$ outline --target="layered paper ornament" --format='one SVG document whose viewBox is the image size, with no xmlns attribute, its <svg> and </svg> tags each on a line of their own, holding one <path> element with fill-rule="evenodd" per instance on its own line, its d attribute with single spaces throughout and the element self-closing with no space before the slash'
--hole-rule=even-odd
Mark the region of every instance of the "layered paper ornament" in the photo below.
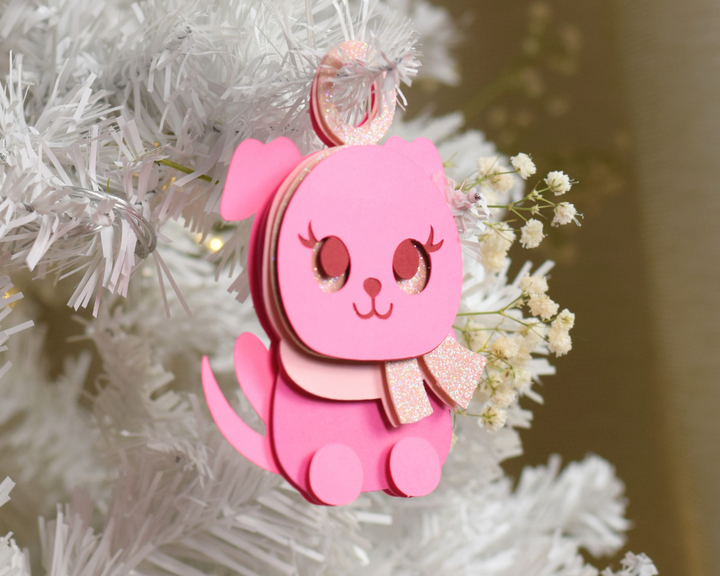
<svg viewBox="0 0 720 576">
<path fill-rule="evenodd" d="M 347 61 L 364 56 L 366 44 L 351 41 L 332 50 L 321 63 L 312 88 L 310 112 L 316 132 L 329 148 L 303 158 L 291 140 L 282 137 L 265 144 L 250 139 L 241 143 L 234 153 L 220 207 L 222 218 L 232 221 L 255 216 L 248 257 L 251 292 L 256 312 L 272 343 L 269 350 L 253 334 L 245 333 L 236 340 L 234 356 L 237 378 L 246 397 L 266 425 L 266 436 L 256 433 L 234 412 L 218 387 L 206 357 L 202 369 L 203 387 L 212 416 L 225 437 L 240 453 L 262 468 L 283 475 L 310 502 L 327 505 L 350 504 L 362 492 L 381 490 L 395 497 L 425 496 L 437 486 L 451 443 L 452 409 L 466 408 L 480 379 L 486 360 L 457 343 L 452 327 L 461 300 L 462 262 L 460 239 L 444 193 L 445 179 L 442 161 L 433 142 L 420 138 L 410 143 L 396 137 L 377 145 L 391 124 L 395 108 L 395 93 L 386 96 L 376 85 L 370 108 L 359 126 L 349 125 L 333 104 L 334 77 Z"/>
</svg>

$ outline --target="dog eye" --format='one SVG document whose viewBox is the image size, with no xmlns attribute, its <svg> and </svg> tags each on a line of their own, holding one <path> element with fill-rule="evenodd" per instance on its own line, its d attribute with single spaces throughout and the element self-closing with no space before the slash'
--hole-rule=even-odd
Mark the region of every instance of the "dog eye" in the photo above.
<svg viewBox="0 0 720 576">
<path fill-rule="evenodd" d="M 340 276 L 344 274 L 348 271 L 350 262 L 349 254 L 343 242 L 337 236 L 330 236 L 320 242 L 318 257 L 318 262 L 320 267 L 321 273 L 328 277 Z"/>
<path fill-rule="evenodd" d="M 329 236 L 317 242 L 313 250 L 312 265 L 315 278 L 319 286 L 323 292 L 335 292 L 341 289 L 347 281 L 349 275 L 350 265 L 350 258 L 349 253 L 344 243 L 337 236 Z"/>
<path fill-rule="evenodd" d="M 429 257 L 421 243 L 411 239 L 406 239 L 399 244 L 395 251 L 393 259 L 393 270 L 397 284 L 404 291 L 409 294 L 418 294 L 424 290 L 428 282 L 430 271 L 430 262 Z"/>
</svg>

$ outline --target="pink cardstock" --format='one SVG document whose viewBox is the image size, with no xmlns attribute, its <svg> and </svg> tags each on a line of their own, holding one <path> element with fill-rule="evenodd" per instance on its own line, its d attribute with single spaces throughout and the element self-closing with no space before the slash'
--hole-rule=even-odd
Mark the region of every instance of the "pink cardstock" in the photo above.
<svg viewBox="0 0 720 576">
<path fill-rule="evenodd" d="M 260 211 L 271 195 L 285 178 L 301 162 L 302 156 L 293 142 L 281 136 L 267 144 L 251 139 L 243 141 L 234 152 L 229 168 L 224 191 L 220 205 L 220 213 L 223 218 L 230 221 L 244 219 Z"/>
<path fill-rule="evenodd" d="M 452 433 L 452 417 L 450 409 L 432 395 L 433 414 L 416 423 L 395 427 L 386 420 L 379 400 L 341 402 L 318 398 L 300 389 L 281 372 L 262 383 L 254 378 L 267 376 L 267 351 L 261 356 L 258 352 L 262 345 L 255 336 L 243 333 L 241 347 L 249 344 L 248 354 L 242 353 L 242 360 L 253 366 L 247 370 L 238 370 L 242 389 L 264 389 L 272 393 L 272 410 L 269 420 L 268 435 L 264 436 L 253 430 L 235 413 L 223 395 L 205 357 L 202 372 L 205 395 L 213 417 L 221 431 L 236 449 L 254 463 L 269 471 L 280 473 L 310 501 L 330 505 L 340 505 L 352 502 L 361 492 L 387 490 L 406 497 L 424 495 L 433 489 L 439 479 L 441 467 L 449 452 Z M 260 359 L 256 362 L 249 359 L 250 354 Z"/>
<path fill-rule="evenodd" d="M 278 237 L 276 266 L 283 310 L 295 334 L 309 349 L 323 356 L 351 360 L 382 361 L 417 357 L 436 348 L 448 334 L 458 309 L 462 282 L 462 256 L 457 228 L 446 201 L 428 175 L 414 161 L 380 145 L 345 147 L 317 164 L 294 193 L 285 211 Z M 349 276 L 343 288 L 330 294 L 319 290 L 313 267 L 313 253 L 300 239 L 307 236 L 309 224 L 317 238 L 338 237 L 348 249 L 350 260 Z M 393 269 L 393 258 L 398 245 L 409 239 L 424 245 L 431 237 L 443 246 L 430 254 L 430 277 L 425 289 L 420 294 L 410 294 L 399 288 Z M 410 146 L 406 152 L 412 153 L 416 150 Z"/>
<path fill-rule="evenodd" d="M 356 362 L 352 363 L 327 359 L 304 353 L 293 345 L 289 340 L 285 339 L 279 343 L 280 358 L 282 366 L 290 380 L 306 391 L 318 397 L 339 400 L 358 400 L 379 399 L 383 397 L 385 386 L 381 364 L 373 362 Z"/>
<path fill-rule="evenodd" d="M 256 432 L 245 423 L 234 411 L 224 396 L 217 383 L 211 370 L 208 358 L 204 356 L 202 366 L 202 378 L 205 397 L 212 416 L 219 429 L 234 448 L 252 462 L 270 472 L 279 473 L 269 440 Z M 262 386 L 271 391 L 268 387 L 269 382 L 251 382 L 242 378 L 243 385 L 250 388 Z"/>
<path fill-rule="evenodd" d="M 265 436 L 251 429 L 234 411 L 221 392 L 205 357 L 202 367 L 203 388 L 213 419 L 234 448 L 260 467 L 283 475 L 310 502 L 332 506 L 350 503 L 362 492 L 381 490 L 398 497 L 424 496 L 437 486 L 452 438 L 452 408 L 467 405 L 485 362 L 459 346 L 451 332 L 459 304 L 462 281 L 462 258 L 458 232 L 444 195 L 445 176 L 439 154 L 431 142 L 420 138 L 411 143 L 392 137 L 385 145 L 341 146 L 303 157 L 289 139 L 279 138 L 266 145 L 253 141 L 243 141 L 233 156 L 221 204 L 223 218 L 237 220 L 255 214 L 248 258 L 251 292 L 258 315 L 273 344 L 268 352 L 256 336 L 243 333 L 236 341 L 234 356 L 237 380 L 249 401 L 267 427 Z M 410 386 L 426 408 L 421 414 L 408 405 L 404 387 Z M 412 367 L 413 383 L 407 382 L 408 366 Z"/>
</svg>

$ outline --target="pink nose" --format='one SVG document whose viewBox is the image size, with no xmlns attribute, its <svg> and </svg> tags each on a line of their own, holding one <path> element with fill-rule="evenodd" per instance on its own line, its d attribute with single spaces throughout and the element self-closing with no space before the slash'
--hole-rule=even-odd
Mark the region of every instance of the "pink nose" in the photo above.
<svg viewBox="0 0 720 576">
<path fill-rule="evenodd" d="M 381 285 L 380 281 L 374 278 L 368 278 L 364 281 L 363 286 L 366 292 L 373 298 L 377 296 L 381 290 Z"/>
</svg>

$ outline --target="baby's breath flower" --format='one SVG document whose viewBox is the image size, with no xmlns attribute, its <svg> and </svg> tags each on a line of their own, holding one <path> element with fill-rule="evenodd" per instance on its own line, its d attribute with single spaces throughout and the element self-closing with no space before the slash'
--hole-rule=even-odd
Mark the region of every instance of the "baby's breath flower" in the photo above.
<svg viewBox="0 0 720 576">
<path fill-rule="evenodd" d="M 529 347 L 531 351 L 535 346 L 540 343 L 547 333 L 548 327 L 547 325 L 539 321 L 527 321 L 528 327 L 523 332 L 525 346 Z"/>
<path fill-rule="evenodd" d="M 496 192 L 503 193 L 508 192 L 514 185 L 514 181 L 512 175 L 508 173 L 511 169 L 500 163 L 499 157 L 480 157 L 477 162 L 480 179 Z"/>
<path fill-rule="evenodd" d="M 496 253 L 484 255 L 485 256 L 481 255 L 481 262 L 483 266 L 487 272 L 492 273 L 498 272 L 504 267 L 507 260 L 507 253 L 496 252 Z"/>
<path fill-rule="evenodd" d="M 514 339 L 509 338 L 505 336 L 501 336 L 495 340 L 491 347 L 491 351 L 497 356 L 504 359 L 511 358 L 517 354 L 519 350 L 519 343 Z"/>
<path fill-rule="evenodd" d="M 565 308 L 553 321 L 548 331 L 547 337 L 548 339 L 548 349 L 557 356 L 565 355 L 572 347 L 572 341 L 568 331 L 574 327 L 575 319 L 575 315 Z"/>
<path fill-rule="evenodd" d="M 485 346 L 489 340 L 491 333 L 485 326 L 473 318 L 468 324 L 465 333 L 467 343 L 470 349 L 477 352 Z"/>
<path fill-rule="evenodd" d="M 524 338 L 521 337 L 517 339 L 519 349 L 517 354 L 512 357 L 512 368 L 520 368 L 525 366 L 529 363 L 532 358 L 531 353 L 531 349 L 526 346 Z"/>
<path fill-rule="evenodd" d="M 485 270 L 489 273 L 499 272 L 504 267 L 507 257 L 507 253 L 515 239 L 515 234 L 507 225 L 503 224 L 492 229 L 489 229 L 484 233 L 478 237 L 480 245 L 480 260 Z"/>
<path fill-rule="evenodd" d="M 516 390 L 507 384 L 503 383 L 498 386 L 494 391 L 492 395 L 492 402 L 499 408 L 506 408 L 513 403 L 517 396 Z"/>
<path fill-rule="evenodd" d="M 504 409 L 499 409 L 491 405 L 487 405 L 480 414 L 479 424 L 483 427 L 490 431 L 496 431 L 503 427 L 507 419 L 507 413 Z"/>
<path fill-rule="evenodd" d="M 557 327 L 568 331 L 574 327 L 575 321 L 575 315 L 565 308 L 556 318 L 552 323 L 552 327 Z"/>
<path fill-rule="evenodd" d="M 526 334 L 520 334 L 516 335 L 519 346 L 519 350 L 512 360 L 512 369 L 517 370 L 526 367 L 532 358 L 532 353 L 539 343 L 543 341 L 544 330 L 541 335 L 533 331 Z M 538 323 L 539 326 L 546 328 L 545 324 Z"/>
<path fill-rule="evenodd" d="M 557 313 L 559 306 L 546 295 L 544 294 L 534 294 L 529 297 L 528 305 L 532 315 L 543 319 L 544 320 L 548 320 Z"/>
<path fill-rule="evenodd" d="M 496 156 L 487 156 L 478 158 L 477 163 L 479 174 L 481 178 L 485 177 L 489 177 L 497 171 L 497 167 L 500 159 Z"/>
<path fill-rule="evenodd" d="M 571 189 L 572 184 L 568 176 L 561 171 L 554 171 L 549 173 L 545 180 L 545 182 L 551 191 L 556 195 L 563 195 Z"/>
<path fill-rule="evenodd" d="M 563 329 L 560 326 L 552 325 L 548 332 L 548 349 L 558 357 L 567 354 L 572 348 L 572 341 L 568 331 Z"/>
<path fill-rule="evenodd" d="M 547 292 L 548 288 L 548 284 L 546 278 L 541 276 L 535 276 L 527 275 L 520 280 L 520 287 L 523 293 L 528 294 L 543 294 Z"/>
<path fill-rule="evenodd" d="M 536 204 L 537 205 L 533 205 L 530 210 L 531 215 L 536 215 L 540 214 L 540 207 Z"/>
<path fill-rule="evenodd" d="M 543 225 L 539 220 L 531 219 L 521 228 L 521 243 L 524 248 L 533 248 L 537 247 L 545 236 L 543 233 Z"/>
<path fill-rule="evenodd" d="M 512 371 L 512 383 L 515 388 L 519 390 L 525 390 L 529 385 L 531 381 L 532 376 L 530 370 L 520 369 L 516 369 Z"/>
<path fill-rule="evenodd" d="M 536 173 L 536 166 L 528 155 L 520 152 L 519 154 L 511 158 L 511 163 L 520 177 L 526 180 L 529 177 Z"/>
<path fill-rule="evenodd" d="M 501 193 L 505 193 L 511 190 L 514 186 L 515 182 L 511 174 L 500 174 L 495 177 L 492 187 L 498 192 Z"/>
<path fill-rule="evenodd" d="M 574 205 L 570 203 L 564 202 L 557 205 L 554 211 L 554 218 L 552 222 L 552 226 L 556 227 L 560 225 L 564 225 L 574 221 L 579 225 L 580 225 L 576 218 L 577 211 Z"/>
<path fill-rule="evenodd" d="M 497 371 L 493 371 L 493 372 L 489 374 L 483 383 L 482 388 L 490 394 L 493 394 L 496 389 L 502 384 L 503 380 L 501 376 Z"/>
</svg>

